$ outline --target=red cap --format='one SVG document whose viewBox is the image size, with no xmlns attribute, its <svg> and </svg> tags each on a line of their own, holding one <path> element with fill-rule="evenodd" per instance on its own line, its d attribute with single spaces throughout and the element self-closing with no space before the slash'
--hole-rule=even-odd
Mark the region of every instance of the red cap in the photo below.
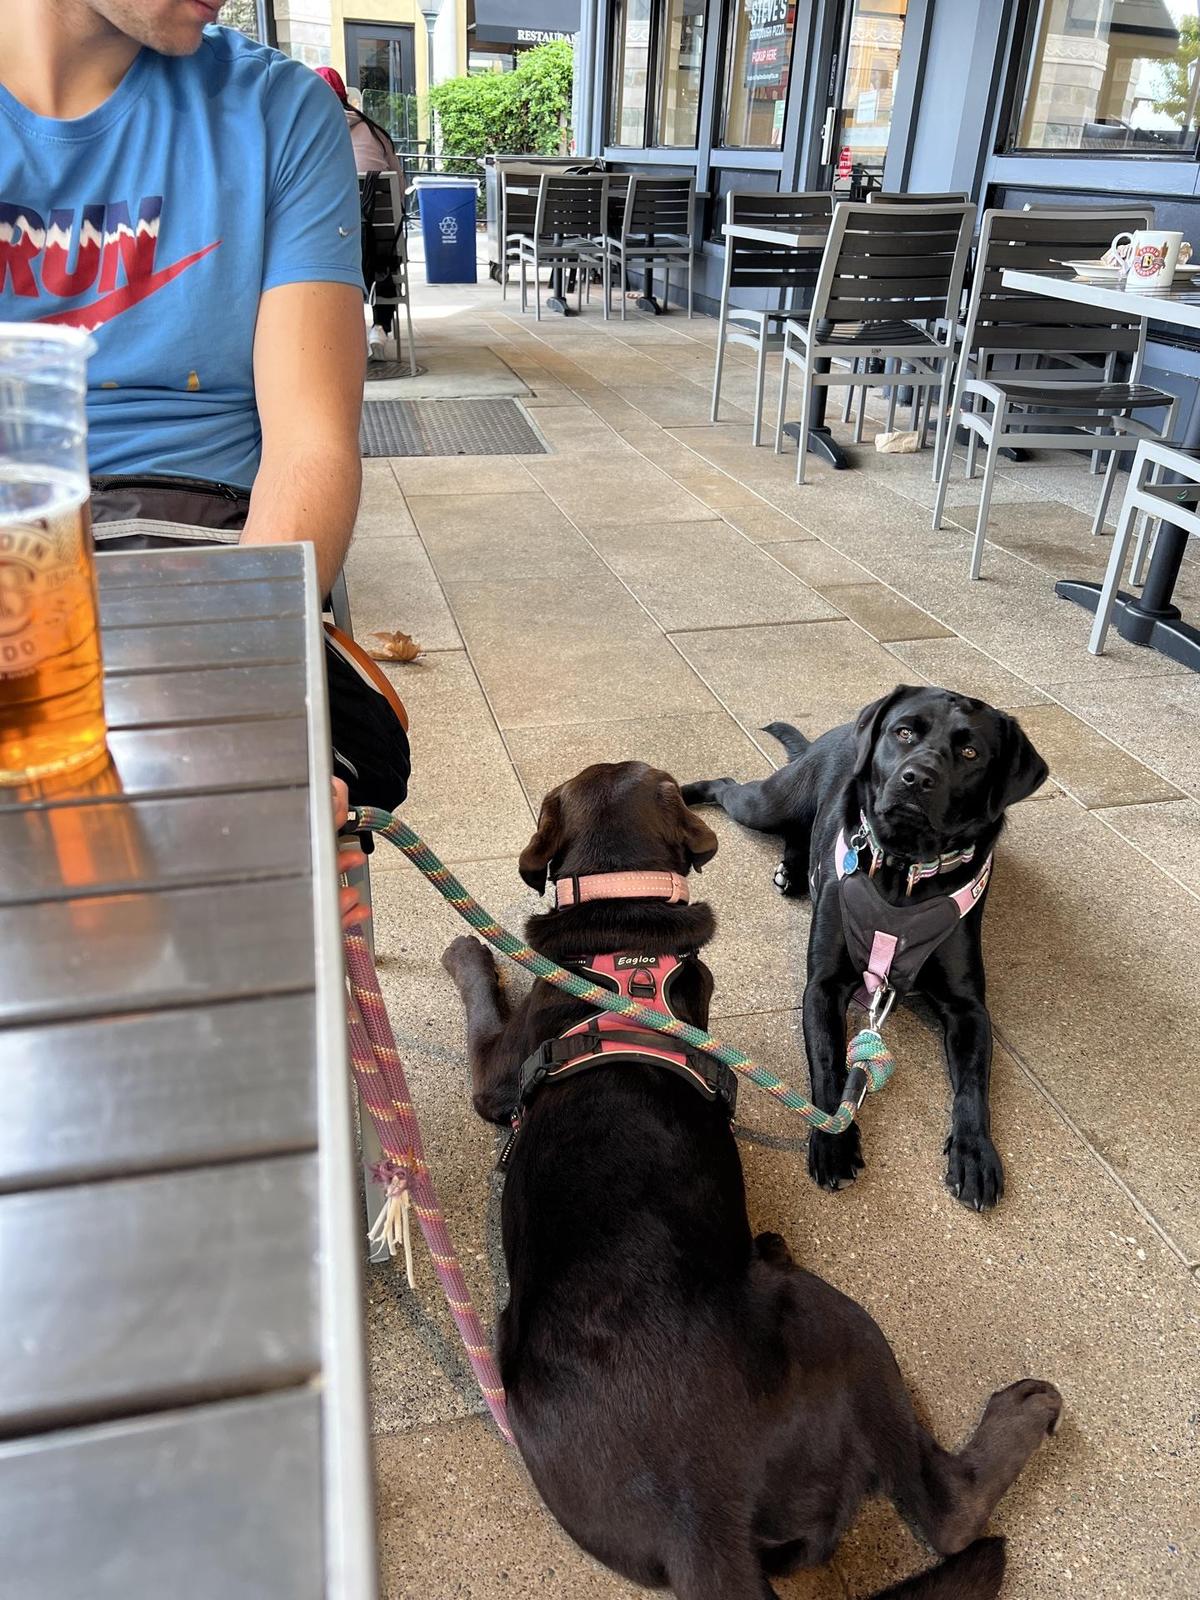
<svg viewBox="0 0 1200 1600">
<path fill-rule="evenodd" d="M 324 80 L 332 90 L 343 105 L 348 104 L 348 96 L 345 84 L 340 74 L 333 67 L 322 66 L 315 69 L 316 75 Z"/>
</svg>

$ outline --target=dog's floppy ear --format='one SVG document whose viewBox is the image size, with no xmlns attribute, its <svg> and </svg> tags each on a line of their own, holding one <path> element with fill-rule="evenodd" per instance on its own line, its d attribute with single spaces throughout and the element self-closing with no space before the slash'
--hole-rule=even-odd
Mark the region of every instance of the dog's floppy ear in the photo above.
<svg viewBox="0 0 1200 1600">
<path fill-rule="evenodd" d="M 1049 767 L 1015 719 L 1003 712 L 994 711 L 1000 737 L 990 807 L 993 818 L 999 818 L 1008 807 L 1031 796 L 1048 777 Z"/>
<path fill-rule="evenodd" d="M 889 709 L 899 698 L 907 694 L 917 692 L 911 685 L 897 685 L 889 694 L 864 707 L 857 718 L 855 726 L 855 754 L 854 777 L 861 777 L 867 772 L 882 719 Z"/>
<path fill-rule="evenodd" d="M 699 871 L 716 854 L 719 842 L 716 835 L 698 814 L 686 805 L 679 787 L 673 779 L 665 779 L 659 783 L 659 798 L 669 814 L 687 853 L 689 866 Z"/>
<path fill-rule="evenodd" d="M 536 831 L 519 858 L 518 866 L 522 879 L 540 895 L 545 892 L 548 865 L 563 845 L 561 800 L 559 789 L 554 789 L 543 800 Z"/>
</svg>

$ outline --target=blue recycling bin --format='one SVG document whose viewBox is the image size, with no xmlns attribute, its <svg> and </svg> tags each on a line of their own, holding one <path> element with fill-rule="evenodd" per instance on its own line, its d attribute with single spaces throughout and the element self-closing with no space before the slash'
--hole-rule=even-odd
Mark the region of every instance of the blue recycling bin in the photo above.
<svg viewBox="0 0 1200 1600">
<path fill-rule="evenodd" d="M 425 279 L 428 284 L 473 283 L 477 281 L 476 254 L 476 224 L 478 181 L 467 177 L 418 177 L 415 186 L 418 195 L 425 261 Z"/>
</svg>

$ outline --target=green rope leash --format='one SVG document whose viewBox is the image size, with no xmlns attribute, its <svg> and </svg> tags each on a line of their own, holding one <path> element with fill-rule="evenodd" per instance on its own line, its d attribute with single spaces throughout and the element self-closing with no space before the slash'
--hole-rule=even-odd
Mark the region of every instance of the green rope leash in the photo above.
<svg viewBox="0 0 1200 1600">
<path fill-rule="evenodd" d="M 532 973 L 591 1006 L 626 1016 L 649 1028 L 678 1039 L 724 1063 L 798 1113 L 810 1127 L 833 1135 L 843 1132 L 854 1121 L 867 1093 L 881 1090 L 894 1070 L 894 1061 L 877 1029 L 865 1028 L 850 1042 L 847 1052 L 848 1079 L 842 1103 L 834 1114 L 826 1113 L 751 1058 L 673 1016 L 614 993 L 562 968 L 507 931 L 479 904 L 411 827 L 389 812 L 365 806 L 351 813 L 345 831 L 377 833 L 399 848 L 462 917 L 494 947 Z"/>
</svg>

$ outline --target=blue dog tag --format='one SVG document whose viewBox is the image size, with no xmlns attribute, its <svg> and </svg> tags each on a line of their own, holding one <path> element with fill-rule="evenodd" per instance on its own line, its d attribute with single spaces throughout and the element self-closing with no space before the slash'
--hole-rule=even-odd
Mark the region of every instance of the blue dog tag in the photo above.
<svg viewBox="0 0 1200 1600">
<path fill-rule="evenodd" d="M 854 845 L 848 845 L 842 860 L 842 870 L 844 875 L 852 875 L 858 868 L 858 853 Z"/>
</svg>

